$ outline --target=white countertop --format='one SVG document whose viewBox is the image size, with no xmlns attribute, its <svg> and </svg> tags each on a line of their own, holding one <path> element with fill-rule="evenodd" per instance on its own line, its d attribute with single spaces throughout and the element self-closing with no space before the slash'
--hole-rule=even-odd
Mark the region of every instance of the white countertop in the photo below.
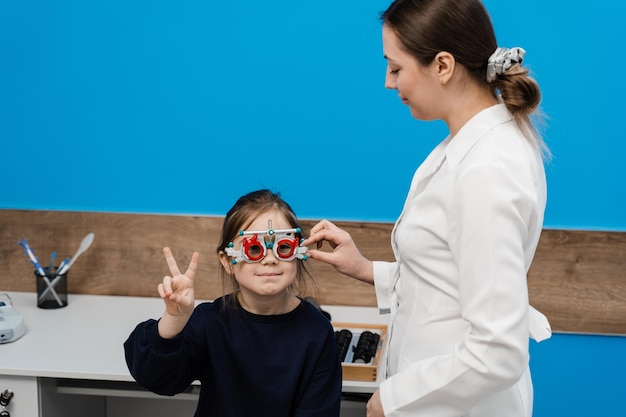
<svg viewBox="0 0 626 417">
<path fill-rule="evenodd" d="M 41 309 L 36 306 L 36 294 L 32 292 L 9 292 L 15 310 L 24 317 L 27 332 L 19 339 L 10 343 L 0 344 L 0 375 L 26 376 L 134 382 L 127 368 L 124 357 L 123 343 L 137 324 L 149 318 L 159 318 L 163 311 L 163 303 L 160 298 L 68 294 L 68 306 L 58 309 Z M 374 324 L 387 324 L 387 316 L 379 315 L 377 309 L 370 307 L 322 306 L 323 310 L 331 314 L 333 322 L 342 322 Z M 380 382 L 343 381 L 343 392 L 373 393 Z"/>
</svg>

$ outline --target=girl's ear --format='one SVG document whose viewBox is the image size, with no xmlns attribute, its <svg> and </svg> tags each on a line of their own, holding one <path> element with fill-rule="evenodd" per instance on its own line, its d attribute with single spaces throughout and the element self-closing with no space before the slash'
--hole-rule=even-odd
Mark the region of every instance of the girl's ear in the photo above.
<svg viewBox="0 0 626 417">
<path fill-rule="evenodd" d="M 433 61 L 435 66 L 436 74 L 438 78 L 440 84 L 445 85 L 452 77 L 454 73 L 455 67 L 456 62 L 454 56 L 448 52 L 443 51 L 438 53 Z"/>
<path fill-rule="evenodd" d="M 225 270 L 227 274 L 232 275 L 234 274 L 233 267 L 233 265 L 230 258 L 224 251 L 220 251 L 219 254 L 219 259 L 222 266 Z"/>
</svg>

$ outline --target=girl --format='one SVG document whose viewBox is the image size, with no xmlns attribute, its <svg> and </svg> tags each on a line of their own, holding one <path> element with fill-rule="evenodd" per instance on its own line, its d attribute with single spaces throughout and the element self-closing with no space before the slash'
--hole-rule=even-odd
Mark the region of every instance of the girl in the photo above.
<svg viewBox="0 0 626 417">
<path fill-rule="evenodd" d="M 317 416 L 339 416 L 342 377 L 340 362 L 337 358 L 333 327 L 316 307 L 299 297 L 306 289 L 305 278 L 308 274 L 303 264 L 306 248 L 300 246 L 300 226 L 292 209 L 279 195 L 264 189 L 242 196 L 225 216 L 222 231 L 222 240 L 217 249 L 224 279 L 230 276 L 233 291 L 212 302 L 201 303 L 195 309 L 193 285 L 199 254 L 193 253 L 187 272 L 181 273 L 169 248 L 164 248 L 164 254 L 171 273 L 158 286 L 159 295 L 165 301 L 165 311 L 159 321 L 149 320 L 138 325 L 124 344 L 127 364 L 132 375 L 140 385 L 158 394 L 171 395 L 182 392 L 195 380 L 201 381 L 201 390 L 195 416 L 265 416 L 270 417 Z"/>
</svg>

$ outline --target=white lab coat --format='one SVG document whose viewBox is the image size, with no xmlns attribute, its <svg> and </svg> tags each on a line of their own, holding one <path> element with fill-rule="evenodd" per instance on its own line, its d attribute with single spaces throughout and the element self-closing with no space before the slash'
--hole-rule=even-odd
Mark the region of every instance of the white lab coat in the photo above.
<svg viewBox="0 0 626 417">
<path fill-rule="evenodd" d="M 379 309 L 392 315 L 386 351 L 386 379 L 380 386 L 381 399 L 386 417 L 478 417 L 530 417 L 532 413 L 532 385 L 528 364 L 529 332 L 538 341 L 550 336 L 549 324 L 543 315 L 529 306 L 526 277 L 541 233 L 546 199 L 546 182 L 542 159 L 536 148 L 524 137 L 504 105 L 499 104 L 481 112 L 469 121 L 452 139 L 448 138 L 437 146 L 415 173 L 405 205 L 392 233 L 392 245 L 397 262 L 374 262 L 375 285 Z"/>
</svg>

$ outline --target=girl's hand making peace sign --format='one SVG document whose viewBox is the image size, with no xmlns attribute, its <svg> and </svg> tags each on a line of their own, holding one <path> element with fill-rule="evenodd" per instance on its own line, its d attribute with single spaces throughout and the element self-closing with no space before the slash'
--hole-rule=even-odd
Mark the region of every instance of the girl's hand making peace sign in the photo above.
<svg viewBox="0 0 626 417">
<path fill-rule="evenodd" d="M 166 310 L 158 324 L 159 334 L 165 338 L 170 338 L 175 336 L 181 332 L 193 311 L 195 303 L 193 284 L 198 262 L 199 254 L 194 252 L 186 272 L 182 274 L 179 269 L 170 249 L 169 247 L 164 247 L 163 252 L 169 268 L 171 276 L 165 276 L 162 282 L 158 286 L 158 291 L 160 296 L 164 301 L 166 306 Z"/>
</svg>

